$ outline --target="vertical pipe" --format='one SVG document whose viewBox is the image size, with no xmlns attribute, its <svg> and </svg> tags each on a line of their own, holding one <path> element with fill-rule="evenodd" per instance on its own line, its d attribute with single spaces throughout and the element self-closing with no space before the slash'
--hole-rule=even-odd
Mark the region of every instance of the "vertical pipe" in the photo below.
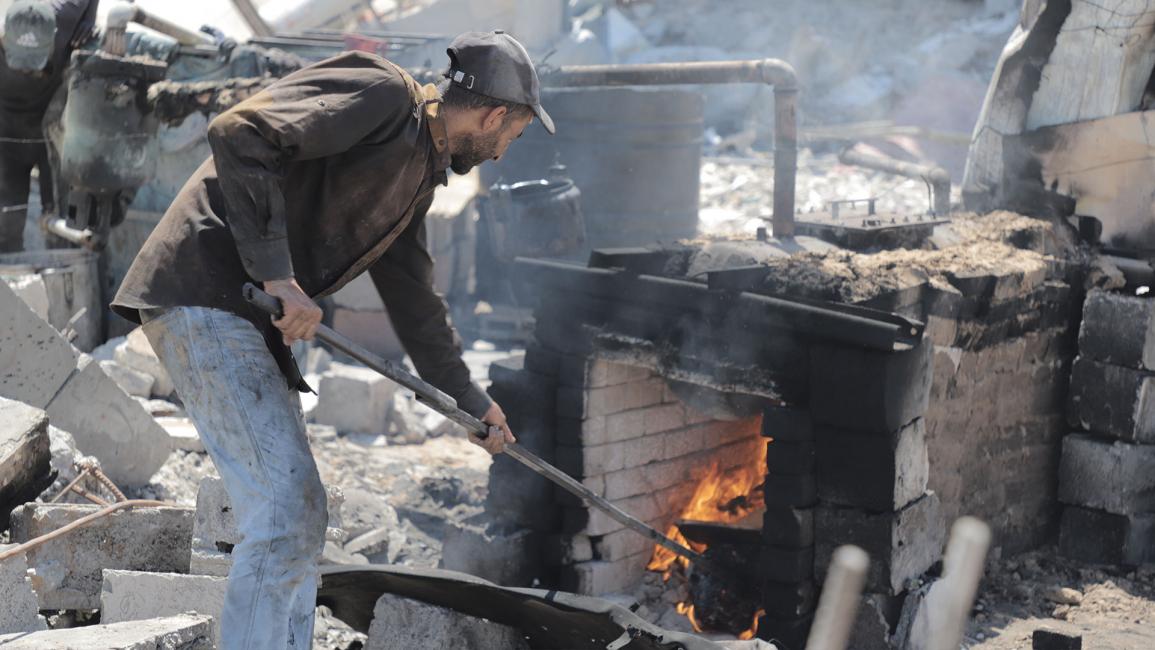
<svg viewBox="0 0 1155 650">
<path fill-rule="evenodd" d="M 794 214 L 797 159 L 797 123 L 796 118 L 797 88 L 792 86 L 775 86 L 774 180 L 772 226 L 774 238 L 793 238 L 795 233 Z"/>
</svg>

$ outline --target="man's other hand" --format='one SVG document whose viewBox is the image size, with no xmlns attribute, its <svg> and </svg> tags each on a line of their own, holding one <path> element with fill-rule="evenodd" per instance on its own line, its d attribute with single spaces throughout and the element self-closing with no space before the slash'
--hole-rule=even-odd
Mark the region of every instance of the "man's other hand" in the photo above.
<svg viewBox="0 0 1155 650">
<path fill-rule="evenodd" d="M 282 333 L 283 341 L 287 347 L 297 340 L 312 340 L 323 315 L 322 310 L 310 299 L 293 278 L 283 280 L 267 281 L 263 283 L 264 291 L 280 300 L 283 314 L 281 319 L 273 319 L 273 323 Z"/>
<path fill-rule="evenodd" d="M 482 421 L 490 426 L 490 434 L 483 440 L 471 431 L 468 436 L 470 441 L 481 446 L 493 456 L 504 451 L 505 444 L 517 442 L 508 425 L 506 416 L 498 404 L 494 402 L 482 417 Z"/>
</svg>

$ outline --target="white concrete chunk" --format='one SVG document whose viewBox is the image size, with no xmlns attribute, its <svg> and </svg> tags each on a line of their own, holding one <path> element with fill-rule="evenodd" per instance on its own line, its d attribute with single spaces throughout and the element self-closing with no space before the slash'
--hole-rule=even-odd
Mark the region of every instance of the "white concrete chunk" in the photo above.
<svg viewBox="0 0 1155 650">
<path fill-rule="evenodd" d="M 169 435 L 172 449 L 201 453 L 206 453 L 206 449 L 193 422 L 187 417 L 162 416 L 155 419 Z"/>
<path fill-rule="evenodd" d="M 133 396 L 147 398 L 151 396 L 156 379 L 151 375 L 120 364 L 114 361 L 99 361 L 101 369 L 127 393 Z"/>
<path fill-rule="evenodd" d="M 214 642 L 219 645 L 219 621 L 223 612 L 227 579 L 223 577 L 114 570 L 104 570 L 100 600 L 101 618 L 102 623 L 116 623 L 124 621 L 136 621 L 176 615 L 190 612 L 213 617 L 212 630 Z"/>
<path fill-rule="evenodd" d="M 185 614 L 178 616 L 92 626 L 42 631 L 29 634 L 0 634 L 0 646 L 8 650 L 212 650 L 214 646 L 211 629 L 211 617 Z"/>
<path fill-rule="evenodd" d="M 46 410 L 52 423 L 72 434 L 80 451 L 97 457 L 109 478 L 123 487 L 146 484 L 170 454 L 169 436 L 141 405 L 117 386 L 89 356 L 82 355 L 76 370 L 47 406 Z"/>
<path fill-rule="evenodd" d="M 28 562 L 33 570 L 32 582 L 42 609 L 95 609 L 99 608 L 102 570 L 111 569 L 180 572 L 188 572 L 193 512 L 191 508 L 162 507 L 121 510 L 28 551 Z M 82 517 L 95 513 L 100 507 L 93 504 L 50 504 L 30 503 L 13 510 L 11 534 L 13 542 L 20 543 L 58 529 Z"/>
<path fill-rule="evenodd" d="M 43 320 L 48 321 L 49 305 L 49 295 L 43 277 L 34 273 L 15 275 L 3 275 L 1 279 L 29 306 L 35 314 Z"/>
<path fill-rule="evenodd" d="M 312 413 L 314 422 L 331 425 L 344 432 L 381 433 L 386 430 L 388 417 L 396 384 L 370 369 L 338 363 L 333 363 L 329 370 L 322 374 L 318 392 L 320 401 Z"/>
<path fill-rule="evenodd" d="M 0 563 L 0 634 L 36 632 L 47 629 L 45 621 L 39 614 L 37 598 L 27 577 L 28 568 L 23 555 L 18 555 Z M 11 546 L 0 545 L 0 552 Z"/>
<path fill-rule="evenodd" d="M 374 611 L 374 618 L 369 630 L 366 650 L 442 650 L 450 647 L 456 650 L 528 650 L 528 645 L 518 630 L 482 619 L 462 614 L 449 609 L 385 593 L 378 599 Z"/>
<path fill-rule="evenodd" d="M 171 394 L 174 389 L 170 376 L 156 355 L 142 329 L 138 328 L 128 334 L 124 342 L 115 349 L 114 360 L 122 365 L 153 376 L 156 382 L 153 388 L 153 394 L 159 397 L 165 397 Z"/>
</svg>

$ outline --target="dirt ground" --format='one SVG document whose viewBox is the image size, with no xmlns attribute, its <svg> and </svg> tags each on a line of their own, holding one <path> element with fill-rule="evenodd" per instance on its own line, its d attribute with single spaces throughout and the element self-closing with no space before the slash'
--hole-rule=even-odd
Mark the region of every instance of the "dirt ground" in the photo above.
<svg viewBox="0 0 1155 650">
<path fill-rule="evenodd" d="M 1155 564 L 1132 570 L 1116 567 L 1088 565 L 1059 556 L 1055 547 L 1051 546 L 997 562 L 988 571 L 977 600 L 973 618 L 967 630 L 966 647 L 984 650 L 1016 650 L 1032 647 L 1031 638 L 1035 630 L 1043 628 L 1083 636 L 1083 648 L 1090 650 L 1135 650 L 1155 648 Z"/>
</svg>

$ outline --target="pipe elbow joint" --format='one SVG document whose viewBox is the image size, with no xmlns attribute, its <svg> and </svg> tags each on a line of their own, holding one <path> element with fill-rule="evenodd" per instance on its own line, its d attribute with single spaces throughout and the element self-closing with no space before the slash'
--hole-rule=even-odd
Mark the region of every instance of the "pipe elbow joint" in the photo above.
<svg viewBox="0 0 1155 650">
<path fill-rule="evenodd" d="M 759 62 L 760 75 L 763 82 L 774 87 L 775 92 L 797 92 L 798 88 L 797 75 L 792 65 L 785 61 L 773 58 L 767 58 Z"/>
</svg>

